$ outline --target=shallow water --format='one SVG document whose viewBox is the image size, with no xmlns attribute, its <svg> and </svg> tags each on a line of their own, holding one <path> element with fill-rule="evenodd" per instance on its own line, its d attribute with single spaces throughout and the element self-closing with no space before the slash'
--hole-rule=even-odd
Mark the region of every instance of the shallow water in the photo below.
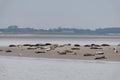
<svg viewBox="0 0 120 80">
<path fill-rule="evenodd" d="M 89 44 L 93 44 L 91 43 L 99 44 L 103 44 L 103 43 L 116 45 L 119 44 L 120 44 L 120 36 L 107 36 L 101 35 L 103 36 L 93 35 L 60 35 L 56 34 L 58 35 L 53 34 L 55 35 L 41 34 L 37 35 L 39 34 L 34 35 L 36 34 L 31 34 L 29 35 L 0 35 L 0 46 L 3 46 L 11 44 L 24 44 L 26 43 L 30 44 L 45 43 L 50 43 L 65 44 L 69 43 L 74 44 L 82 44 L 80 45 Z"/>
<path fill-rule="evenodd" d="M 120 71 L 119 66 L 120 68 L 120 64 L 119 62 L 115 62 L 99 61 L 89 61 L 77 60 L 73 60 L 55 59 L 43 59 L 27 58 L 9 57 L 0 57 L 0 80 L 120 80 L 120 75 L 119 77 Z"/>
</svg>

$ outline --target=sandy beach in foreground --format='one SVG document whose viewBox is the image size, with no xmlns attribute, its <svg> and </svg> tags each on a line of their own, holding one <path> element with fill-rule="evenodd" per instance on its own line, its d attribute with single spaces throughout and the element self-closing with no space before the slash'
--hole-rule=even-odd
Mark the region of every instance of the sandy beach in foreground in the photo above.
<svg viewBox="0 0 120 80">
<path fill-rule="evenodd" d="M 57 44 L 53 44 L 48 43 L 44 44 L 33 44 L 35 45 L 27 44 L 17 45 L 1 46 L 0 49 L 0 56 L 11 56 L 26 57 L 43 58 L 47 58 L 64 59 L 72 59 L 89 60 L 96 60 L 113 61 L 120 61 L 120 46 L 118 45 L 113 45 L 103 44 L 99 45 L 95 44 L 86 45 L 72 44 L 74 45 L 68 44 L 62 44 L 64 45 Z"/>
</svg>

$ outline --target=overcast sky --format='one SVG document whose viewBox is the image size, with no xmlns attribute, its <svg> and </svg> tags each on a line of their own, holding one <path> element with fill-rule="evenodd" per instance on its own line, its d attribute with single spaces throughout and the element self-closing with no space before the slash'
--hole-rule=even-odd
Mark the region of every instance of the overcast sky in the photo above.
<svg viewBox="0 0 120 80">
<path fill-rule="evenodd" d="M 0 28 L 3 27 L 7 27 L 10 25 L 17 25 L 20 27 L 25 27 L 44 28 L 53 28 L 61 26 L 64 27 L 85 28 L 89 28 L 91 29 L 109 27 L 120 27 L 120 0 L 0 0 Z"/>
</svg>

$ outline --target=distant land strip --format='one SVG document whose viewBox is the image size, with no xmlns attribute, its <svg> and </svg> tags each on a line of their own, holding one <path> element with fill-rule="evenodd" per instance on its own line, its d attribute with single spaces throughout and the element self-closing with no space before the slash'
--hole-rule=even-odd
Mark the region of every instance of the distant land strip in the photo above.
<svg viewBox="0 0 120 80">
<path fill-rule="evenodd" d="M 23 34 L 30 34 L 28 33 L 33 34 L 45 33 L 46 34 L 47 33 L 52 34 L 56 33 L 57 34 L 80 34 L 85 35 L 83 34 L 88 35 L 120 35 L 120 27 L 118 27 L 112 28 L 114 27 L 108 28 L 98 28 L 94 30 L 88 29 L 84 29 L 70 28 L 62 28 L 60 27 L 56 28 L 42 29 L 27 28 L 19 28 L 18 26 L 14 25 L 10 26 L 7 27 L 9 28 L 2 28 L 0 29 L 0 33 L 8 33 L 15 34 L 13 33 L 17 34 L 16 33 L 20 34 L 18 33 Z"/>
</svg>

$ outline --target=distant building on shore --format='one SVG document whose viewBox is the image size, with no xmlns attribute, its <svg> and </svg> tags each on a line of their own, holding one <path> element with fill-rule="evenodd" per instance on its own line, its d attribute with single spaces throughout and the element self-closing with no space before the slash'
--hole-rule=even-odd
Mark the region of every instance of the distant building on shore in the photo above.
<svg viewBox="0 0 120 80">
<path fill-rule="evenodd" d="M 8 26 L 8 29 L 18 29 L 18 26 L 14 25 L 10 25 L 12 26 Z"/>
</svg>

